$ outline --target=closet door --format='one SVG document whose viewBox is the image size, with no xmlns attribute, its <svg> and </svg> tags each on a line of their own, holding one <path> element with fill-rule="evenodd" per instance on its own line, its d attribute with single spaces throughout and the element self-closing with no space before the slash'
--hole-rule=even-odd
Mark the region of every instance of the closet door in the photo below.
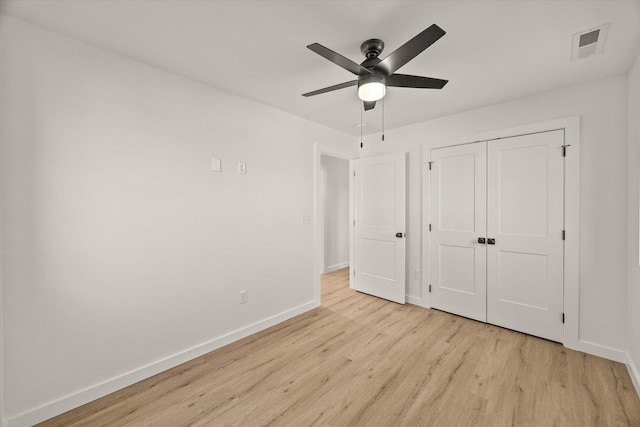
<svg viewBox="0 0 640 427">
<path fill-rule="evenodd" d="M 563 309 L 563 205 L 564 195 L 562 146 L 564 142 L 564 130 L 553 131 L 491 141 L 487 143 L 488 168 L 487 189 L 487 239 L 495 239 L 495 244 L 487 244 L 487 322 L 555 341 L 563 341 L 562 313 Z"/>
<path fill-rule="evenodd" d="M 477 240 L 486 236 L 486 144 L 481 142 L 471 144 L 435 149 L 431 151 L 431 195 L 430 218 L 432 230 L 430 234 L 431 296 L 432 307 L 481 321 L 486 321 L 486 245 Z"/>
</svg>

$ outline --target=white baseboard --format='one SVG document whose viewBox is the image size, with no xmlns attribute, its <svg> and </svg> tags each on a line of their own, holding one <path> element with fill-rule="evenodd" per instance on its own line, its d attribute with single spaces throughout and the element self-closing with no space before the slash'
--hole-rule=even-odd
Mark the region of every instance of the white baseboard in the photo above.
<svg viewBox="0 0 640 427">
<path fill-rule="evenodd" d="M 622 350 L 586 341 L 580 340 L 577 345 L 574 349 L 586 353 L 611 360 L 622 363 L 626 363 L 628 359 L 627 352 Z"/>
<path fill-rule="evenodd" d="M 640 389 L 638 385 L 640 382 L 640 376 L 638 375 L 638 371 L 627 352 L 622 350 L 586 341 L 581 340 L 575 345 L 569 345 L 565 342 L 565 347 L 618 362 L 627 364 L 630 370 L 633 369 L 635 377 L 632 375 L 636 389 L 640 396 Z M 406 303 L 426 308 L 432 308 L 426 299 L 409 295 L 405 296 Z"/>
<path fill-rule="evenodd" d="M 320 306 L 319 301 L 312 301 L 236 330 L 147 365 L 94 385 L 9 418 L 2 421 L 2 427 L 28 427 L 56 416 L 143 380 L 248 336 Z"/>
<path fill-rule="evenodd" d="M 640 398 L 640 373 L 637 366 L 635 365 L 634 361 L 629 353 L 627 353 L 627 363 L 626 363 L 629 374 L 631 378 L 636 391 Z"/>
<path fill-rule="evenodd" d="M 350 264 L 349 262 L 345 262 L 343 263 L 337 264 L 330 266 L 326 267 L 324 273 L 327 273 L 335 271 L 341 269 L 346 268 L 350 266 Z"/>
</svg>

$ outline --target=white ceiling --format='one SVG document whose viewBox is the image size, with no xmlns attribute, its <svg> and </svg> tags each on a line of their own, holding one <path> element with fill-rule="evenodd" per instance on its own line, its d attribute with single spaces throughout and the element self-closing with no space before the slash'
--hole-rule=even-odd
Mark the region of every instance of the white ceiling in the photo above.
<svg viewBox="0 0 640 427">
<path fill-rule="evenodd" d="M 435 22 L 448 33 L 398 72 L 450 79 L 444 90 L 390 88 L 385 99 L 385 125 L 388 129 L 564 87 L 627 73 L 640 50 L 640 1 L 517 1 L 317 1 L 91 0 L 2 0 L 0 12 L 87 42 L 354 135 L 359 134 L 360 106 L 355 87 L 307 98 L 301 97 L 302 93 L 354 79 L 351 74 L 307 49 L 306 45 L 317 41 L 357 62 L 364 60 L 359 50 L 361 42 L 369 38 L 382 38 L 386 45 L 382 58 Z M 575 62 L 570 62 L 572 35 L 605 23 L 610 23 L 604 53 Z M 364 134 L 379 131 L 382 109 L 378 107 L 364 114 Z"/>
</svg>

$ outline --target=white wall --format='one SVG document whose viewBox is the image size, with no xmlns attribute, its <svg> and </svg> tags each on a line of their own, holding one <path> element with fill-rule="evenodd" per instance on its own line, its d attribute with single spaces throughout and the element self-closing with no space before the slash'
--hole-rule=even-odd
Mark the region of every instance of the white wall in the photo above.
<svg viewBox="0 0 640 427">
<path fill-rule="evenodd" d="M 413 278 L 413 269 L 420 269 L 422 257 L 428 258 L 428 248 L 421 248 L 421 144 L 438 142 L 446 139 L 577 115 L 581 115 L 580 266 L 580 341 L 603 349 L 603 353 L 615 353 L 623 356 L 627 346 L 626 210 L 627 186 L 627 80 L 625 75 L 467 112 L 397 129 L 386 131 L 384 143 L 377 134 L 365 138 L 362 156 L 401 151 L 409 152 L 408 171 L 408 206 L 409 214 L 407 236 L 408 255 L 407 260 L 407 294 L 418 302 L 427 297 L 426 288 L 429 279 L 425 271 L 424 283 Z M 393 114 L 393 108 L 390 102 L 386 110 L 387 115 Z"/>
<path fill-rule="evenodd" d="M 0 15 L 0 129 L 3 283 L 4 389 L 5 416 L 11 425 L 26 425 L 53 415 L 314 306 L 313 226 L 301 224 L 301 215 L 314 215 L 314 141 L 352 150 L 353 138 L 316 124 Z M 211 156 L 222 158 L 222 173 L 211 172 Z M 247 175 L 236 174 L 236 161 L 247 161 Z M 239 305 L 239 290 L 249 291 L 249 303 Z"/>
<path fill-rule="evenodd" d="M 639 183 L 640 155 L 640 55 L 629 74 L 628 81 L 628 223 L 628 299 L 628 343 L 630 372 L 635 381 L 636 389 L 640 395 L 640 279 L 639 254 L 639 197 L 640 187 Z"/>
<path fill-rule="evenodd" d="M 349 202 L 349 160 L 328 156 L 321 156 L 322 167 L 326 170 L 326 179 L 324 193 L 324 264 L 323 268 L 325 272 L 331 271 L 348 266 L 349 262 L 349 225 L 350 221 Z"/>
</svg>

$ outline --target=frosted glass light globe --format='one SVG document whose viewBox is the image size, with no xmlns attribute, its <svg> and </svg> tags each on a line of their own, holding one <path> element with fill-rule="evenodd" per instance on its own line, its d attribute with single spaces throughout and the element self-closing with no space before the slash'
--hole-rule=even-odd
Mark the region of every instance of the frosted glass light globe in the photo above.
<svg viewBox="0 0 640 427">
<path fill-rule="evenodd" d="M 366 101 L 376 101 L 381 99 L 385 96 L 386 92 L 386 87 L 384 83 L 378 82 L 372 82 L 361 85 L 358 89 L 358 95 L 361 100 Z"/>
<path fill-rule="evenodd" d="M 360 78 L 358 82 L 358 95 L 361 100 L 366 101 L 376 101 L 383 98 L 386 93 L 385 77 L 384 76 L 372 74 Z"/>
</svg>

